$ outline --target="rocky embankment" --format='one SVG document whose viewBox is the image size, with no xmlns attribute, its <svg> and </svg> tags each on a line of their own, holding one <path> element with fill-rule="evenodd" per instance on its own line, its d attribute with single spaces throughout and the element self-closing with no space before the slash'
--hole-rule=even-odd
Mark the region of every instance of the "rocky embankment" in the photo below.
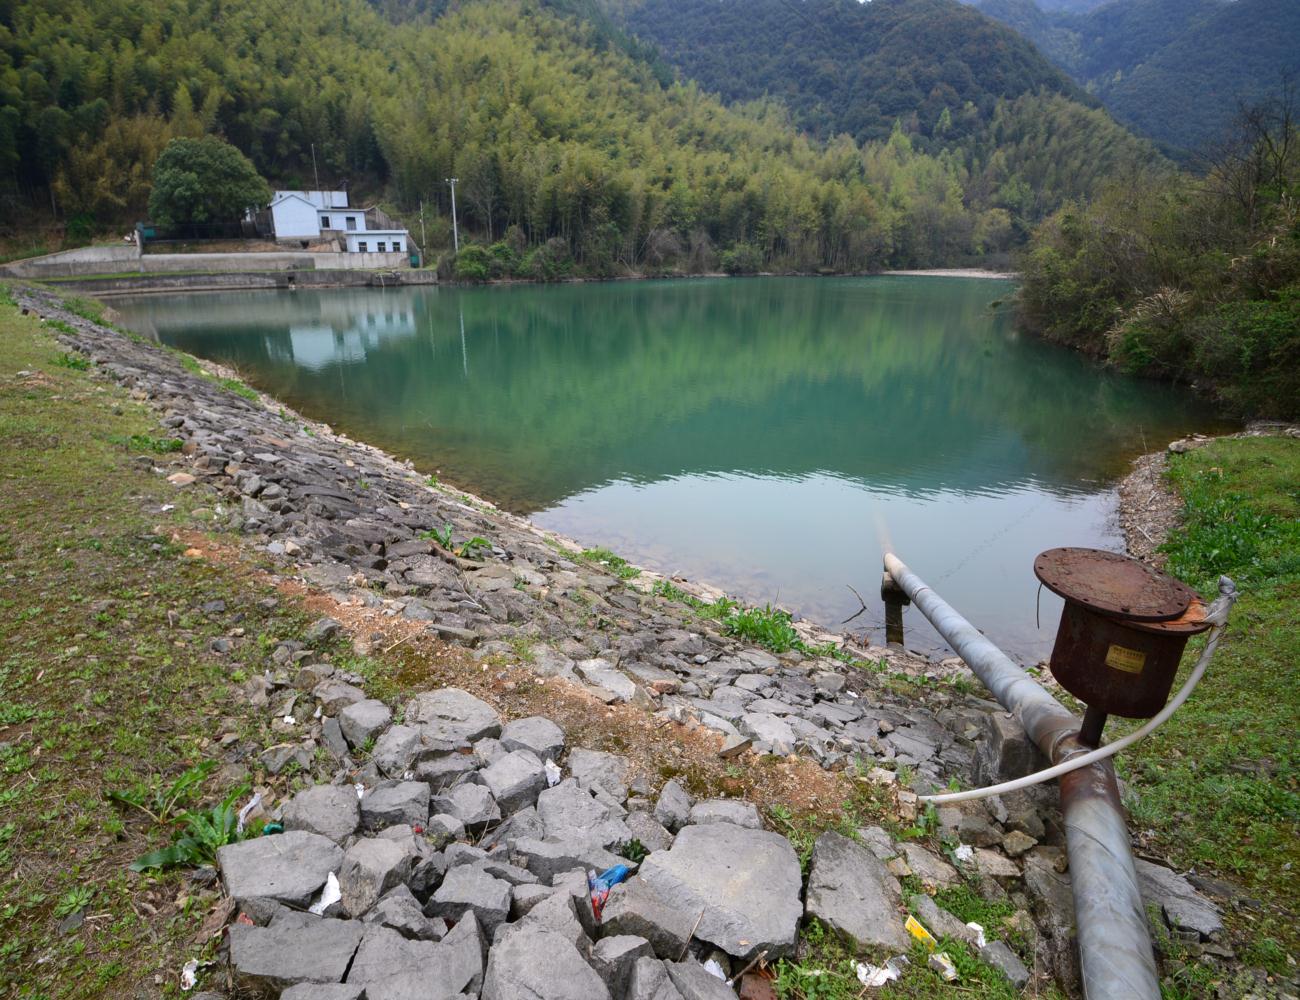
<svg viewBox="0 0 1300 1000">
<path fill-rule="evenodd" d="M 261 808 L 286 831 L 230 845 L 218 857 L 221 880 L 238 908 L 227 939 L 229 989 L 290 997 L 677 998 L 771 995 L 769 982 L 745 967 L 796 955 L 800 924 L 814 917 L 878 961 L 907 952 L 909 910 L 933 933 L 972 950 L 1019 986 L 1054 979 L 1076 990 L 1072 903 L 1060 821 L 1048 789 L 937 812 L 906 838 L 900 831 L 918 821 L 916 794 L 955 780 L 967 785 L 1038 766 L 1034 749 L 999 706 L 947 684 L 914 685 L 915 698 L 894 692 L 889 674 L 936 680 L 956 668 L 881 647 L 860 647 L 800 622 L 805 648 L 777 655 L 739 641 L 691 606 L 719 596 L 683 582 L 665 598 L 648 572 L 628 580 L 559 539 L 471 497 L 429 484 L 409 466 L 248 393 L 238 393 L 179 356 L 68 313 L 48 293 L 19 290 L 20 306 L 61 322 L 59 339 L 153 406 L 184 450 L 159 471 L 179 489 L 209 490 L 214 521 L 275 562 L 275 573 L 324 591 L 340 610 L 363 609 L 460 646 L 484 665 L 512 663 L 600 702 L 645 712 L 665 741 L 705 732 L 736 766 L 754 766 L 755 754 L 810 759 L 875 786 L 892 804 L 896 826 L 862 826 L 854 839 L 827 832 L 817 838 L 806 873 L 788 838 L 767 829 L 754 805 L 730 799 L 692 800 L 681 786 L 645 772 L 634 759 L 571 745 L 562 727 L 542 716 L 509 719 L 468 691 L 444 686 L 392 706 L 370 696 L 361 677 L 335 665 L 316 648 L 343 627 L 334 616 L 320 620 L 303 643 L 282 643 L 269 653 L 265 672 L 246 681 L 241 697 L 272 720 L 281 743 L 238 751 L 273 775 L 295 765 L 321 782 Z M 1163 937 L 1226 962 L 1232 958 L 1215 907 L 1177 872 L 1138 862 Z M 958 886 L 1008 907 L 1005 926 L 973 930 L 931 897 Z M 636 869 L 596 914 L 586 876 L 621 864 Z M 864 669 L 824 654 L 827 642 L 880 669 Z"/>
</svg>

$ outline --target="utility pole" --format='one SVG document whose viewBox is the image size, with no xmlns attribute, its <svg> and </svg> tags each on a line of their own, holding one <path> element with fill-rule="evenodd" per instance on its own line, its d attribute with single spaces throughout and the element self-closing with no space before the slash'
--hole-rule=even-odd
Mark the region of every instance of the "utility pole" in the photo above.
<svg viewBox="0 0 1300 1000">
<path fill-rule="evenodd" d="M 421 248 L 424 249 L 427 245 L 425 230 L 425 221 L 423 200 L 421 199 L 419 204 L 421 231 Z"/>
<path fill-rule="evenodd" d="M 454 249 L 458 255 L 459 249 L 458 230 L 456 214 L 455 186 L 459 178 L 451 177 L 444 180 L 450 185 L 451 191 L 451 204 L 453 220 L 453 227 Z"/>
<path fill-rule="evenodd" d="M 311 145 L 311 153 L 313 164 L 313 170 L 315 183 L 317 192 L 320 192 L 320 188 L 314 144 L 314 141 Z M 325 207 L 332 207 L 330 206 L 322 206 Z"/>
</svg>

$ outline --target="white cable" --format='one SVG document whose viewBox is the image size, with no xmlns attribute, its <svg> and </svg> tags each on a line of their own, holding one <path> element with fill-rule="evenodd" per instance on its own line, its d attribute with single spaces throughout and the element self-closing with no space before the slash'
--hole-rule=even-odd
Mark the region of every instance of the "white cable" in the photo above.
<svg viewBox="0 0 1300 1000">
<path fill-rule="evenodd" d="M 1214 623 L 1204 648 L 1185 684 L 1159 713 L 1134 732 L 1112 743 L 1032 774 L 999 784 L 978 789 L 919 797 L 919 801 L 926 804 L 939 805 L 985 798 L 1014 791 L 1041 783 L 1109 758 L 1144 738 L 1169 719 L 1186 701 L 1205 673 L 1220 639 L 1230 609 L 1236 598 L 1235 588 L 1227 577 L 1220 577 L 1220 598 L 1208 611 L 1206 620 Z"/>
</svg>

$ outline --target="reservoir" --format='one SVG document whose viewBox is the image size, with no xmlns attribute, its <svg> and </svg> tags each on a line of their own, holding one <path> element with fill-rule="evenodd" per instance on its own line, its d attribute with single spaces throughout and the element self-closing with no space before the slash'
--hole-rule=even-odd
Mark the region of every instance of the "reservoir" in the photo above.
<svg viewBox="0 0 1300 1000">
<path fill-rule="evenodd" d="M 589 545 L 605 547 L 640 565 L 717 585 L 750 603 L 774 602 L 836 629 L 866 601 L 868 609 L 844 628 L 883 643 L 880 584 L 882 537 L 946 599 L 1010 653 L 1030 661 L 1049 651 L 1060 604 L 1050 592 L 1039 595 L 1031 564 L 1038 551 L 1063 544 L 1121 549 L 1114 488 L 1134 457 L 1191 432 L 1224 429 L 1213 410 L 1185 390 L 1100 369 L 1077 354 L 1017 333 L 1005 301 L 1015 290 L 1011 282 L 967 278 L 883 277 L 698 279 L 547 286 L 252 291 L 115 299 L 124 326 L 169 345 L 236 368 L 249 383 L 342 432 L 412 460 L 419 469 Z M 907 611 L 908 645 L 932 651 L 943 648 L 917 611 Z"/>
</svg>

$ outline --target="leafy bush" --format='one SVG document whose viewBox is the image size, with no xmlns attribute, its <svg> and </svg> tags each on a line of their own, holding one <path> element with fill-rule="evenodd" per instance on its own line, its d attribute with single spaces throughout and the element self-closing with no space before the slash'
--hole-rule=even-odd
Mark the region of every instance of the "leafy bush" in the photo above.
<svg viewBox="0 0 1300 1000">
<path fill-rule="evenodd" d="M 153 188 L 149 198 L 149 211 L 154 223 L 165 226 L 239 220 L 247 208 L 265 206 L 271 198 L 271 190 L 251 162 L 235 147 L 213 135 L 199 139 L 179 138 L 170 141 L 159 157 L 153 169 Z"/>
<path fill-rule="evenodd" d="M 729 634 L 761 645 L 776 653 L 782 653 L 794 648 L 801 640 L 791 623 L 791 614 L 769 604 L 761 608 L 752 608 L 739 611 L 724 619 L 723 628 Z"/>
<path fill-rule="evenodd" d="M 732 275 L 749 274 L 757 273 L 763 265 L 762 253 L 752 245 L 744 243 L 738 243 L 721 253 L 720 260 L 722 269 L 727 273 Z"/>
<path fill-rule="evenodd" d="M 454 261 L 454 274 L 457 280 L 480 283 L 488 280 L 492 275 L 493 259 L 487 247 L 475 244 L 467 244 L 461 248 Z"/>
</svg>

